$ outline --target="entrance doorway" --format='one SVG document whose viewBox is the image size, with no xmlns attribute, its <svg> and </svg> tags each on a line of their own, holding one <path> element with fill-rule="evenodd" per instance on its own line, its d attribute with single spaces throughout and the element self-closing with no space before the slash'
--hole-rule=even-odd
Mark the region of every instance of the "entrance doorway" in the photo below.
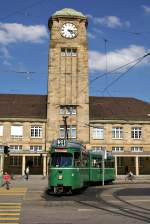
<svg viewBox="0 0 150 224">
<path fill-rule="evenodd" d="M 126 175 L 130 170 L 135 176 L 135 157 L 117 157 L 117 171 L 118 175 Z"/>
<path fill-rule="evenodd" d="M 37 174 L 41 174 L 39 175 L 43 174 L 43 160 L 41 156 L 26 156 L 26 167 L 29 166 L 30 171 L 30 175 Z"/>
</svg>

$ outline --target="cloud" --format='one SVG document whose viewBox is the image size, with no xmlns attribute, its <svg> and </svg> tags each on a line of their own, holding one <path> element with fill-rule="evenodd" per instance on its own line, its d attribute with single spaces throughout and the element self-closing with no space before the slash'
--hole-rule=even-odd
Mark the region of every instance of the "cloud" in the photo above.
<svg viewBox="0 0 150 224">
<path fill-rule="evenodd" d="M 144 8 L 145 13 L 150 14 L 150 7 L 145 5 L 142 5 L 143 10 Z"/>
<path fill-rule="evenodd" d="M 141 46 L 132 45 L 128 47 L 130 48 L 125 48 L 118 50 L 113 51 L 115 52 L 108 52 L 107 55 L 107 59 L 108 69 L 109 71 L 113 70 L 130 62 L 135 60 L 139 57 L 143 56 L 147 52 L 145 48 Z M 89 54 L 89 67 L 91 71 L 105 71 L 106 69 L 106 55 L 97 51 L 90 51 Z M 141 65 L 145 64 L 149 64 L 149 60 L 147 56 L 140 64 Z"/>
<path fill-rule="evenodd" d="M 48 33 L 46 27 L 43 25 L 27 26 L 22 24 L 14 23 L 0 23 L 0 44 L 6 45 L 19 42 L 26 42 L 39 43 L 43 42 L 44 39 L 48 37 Z"/>
<path fill-rule="evenodd" d="M 97 37 L 95 35 L 89 32 L 88 31 L 87 36 L 91 39 L 95 39 Z"/>
<path fill-rule="evenodd" d="M 124 27 L 128 27 L 130 26 L 130 22 L 128 21 L 122 22 L 119 17 L 113 16 L 97 17 L 93 17 L 93 16 L 89 14 L 90 15 L 87 15 L 89 19 L 90 19 L 94 22 L 93 23 L 97 25 L 97 24 L 111 28 L 121 27 L 126 26 Z"/>
</svg>

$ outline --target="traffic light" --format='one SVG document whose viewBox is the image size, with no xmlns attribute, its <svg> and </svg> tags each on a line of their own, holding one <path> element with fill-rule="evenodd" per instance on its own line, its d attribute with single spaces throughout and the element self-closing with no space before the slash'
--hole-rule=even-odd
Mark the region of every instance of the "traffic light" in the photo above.
<svg viewBox="0 0 150 224">
<path fill-rule="evenodd" d="M 10 151 L 9 152 L 9 147 L 8 146 L 4 146 L 4 154 L 7 155 L 8 155 Z"/>
</svg>

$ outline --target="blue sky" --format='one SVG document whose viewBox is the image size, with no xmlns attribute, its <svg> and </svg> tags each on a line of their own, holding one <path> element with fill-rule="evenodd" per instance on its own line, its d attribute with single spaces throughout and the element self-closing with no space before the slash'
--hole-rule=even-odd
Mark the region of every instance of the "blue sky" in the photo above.
<svg viewBox="0 0 150 224">
<path fill-rule="evenodd" d="M 49 38 L 50 34 L 47 27 L 48 18 L 56 11 L 65 8 L 72 8 L 88 16 L 88 30 L 87 30 L 89 54 L 89 85 L 90 95 L 101 96 L 113 96 L 134 97 L 145 101 L 150 102 L 150 56 L 143 57 L 150 51 L 150 2 L 146 0 L 128 0 L 124 1 L 116 0 L 85 0 L 25 0 L 27 1 L 19 0 L 1 0 L 0 15 L 0 93 L 35 94 L 47 94 L 47 81 L 48 59 Z M 117 69 L 123 67 L 122 69 Z"/>
</svg>

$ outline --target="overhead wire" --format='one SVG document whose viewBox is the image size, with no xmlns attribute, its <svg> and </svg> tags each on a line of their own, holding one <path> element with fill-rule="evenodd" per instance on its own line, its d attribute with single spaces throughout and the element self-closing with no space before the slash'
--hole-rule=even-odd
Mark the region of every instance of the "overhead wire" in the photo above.
<svg viewBox="0 0 150 224">
<path fill-rule="evenodd" d="M 10 17 L 14 16 L 14 15 L 22 13 L 22 11 L 24 11 L 28 9 L 32 8 L 37 5 L 43 3 L 43 0 L 39 0 L 25 7 L 21 7 L 23 8 L 17 10 L 13 12 L 8 14 L 8 15 L 1 17 L 0 16 L 0 20 L 4 20 L 9 18 Z"/>
<path fill-rule="evenodd" d="M 137 60 L 138 61 L 134 63 L 136 64 L 134 64 L 130 67 L 124 72 L 119 75 L 119 77 L 118 77 L 107 85 L 103 90 L 102 92 L 104 93 L 104 92 L 114 84 L 127 73 L 132 69 L 144 59 L 145 57 L 150 55 L 150 53 L 147 53 L 147 54 Z"/>
</svg>

